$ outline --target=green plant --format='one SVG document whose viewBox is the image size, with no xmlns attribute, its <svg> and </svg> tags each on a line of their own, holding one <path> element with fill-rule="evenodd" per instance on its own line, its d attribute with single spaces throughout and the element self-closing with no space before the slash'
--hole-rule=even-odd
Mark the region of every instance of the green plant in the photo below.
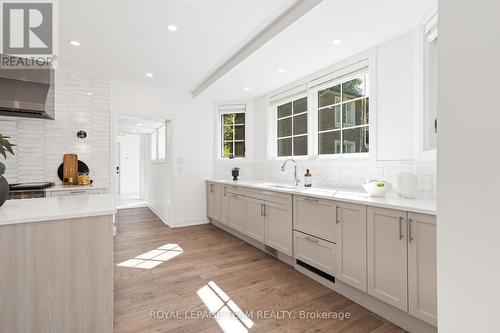
<svg viewBox="0 0 500 333">
<path fill-rule="evenodd" d="M 11 144 L 8 139 L 11 137 L 1 135 L 0 133 L 0 153 L 6 160 L 7 158 L 7 152 L 13 155 L 14 155 L 13 147 L 17 145 L 13 144 Z"/>
</svg>

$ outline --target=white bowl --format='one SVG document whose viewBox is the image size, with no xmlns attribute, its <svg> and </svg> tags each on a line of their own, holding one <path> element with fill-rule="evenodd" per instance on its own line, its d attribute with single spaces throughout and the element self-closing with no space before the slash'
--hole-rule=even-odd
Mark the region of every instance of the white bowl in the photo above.
<svg viewBox="0 0 500 333">
<path fill-rule="evenodd" d="M 363 184 L 363 187 L 370 197 L 385 197 L 388 192 L 392 189 L 392 184 L 389 183 L 384 181 L 368 181 Z"/>
</svg>

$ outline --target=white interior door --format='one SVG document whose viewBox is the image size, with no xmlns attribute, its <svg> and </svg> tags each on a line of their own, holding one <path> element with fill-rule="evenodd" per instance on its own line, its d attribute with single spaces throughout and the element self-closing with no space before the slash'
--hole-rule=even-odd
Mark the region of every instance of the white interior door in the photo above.
<svg viewBox="0 0 500 333">
<path fill-rule="evenodd" d="M 119 158 L 119 194 L 133 195 L 139 198 L 140 194 L 141 176 L 141 147 L 140 149 L 141 141 L 139 135 L 133 135 L 125 134 L 125 135 L 118 137 L 119 153 L 118 152 Z"/>
</svg>

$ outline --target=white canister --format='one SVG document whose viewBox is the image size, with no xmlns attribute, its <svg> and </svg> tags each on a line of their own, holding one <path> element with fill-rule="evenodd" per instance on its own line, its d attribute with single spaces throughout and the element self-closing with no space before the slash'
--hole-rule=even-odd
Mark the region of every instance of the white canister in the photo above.
<svg viewBox="0 0 500 333">
<path fill-rule="evenodd" d="M 401 197 L 409 199 L 414 199 L 417 197 L 418 185 L 418 178 L 415 174 L 411 173 L 401 173 L 398 177 L 398 193 Z"/>
</svg>

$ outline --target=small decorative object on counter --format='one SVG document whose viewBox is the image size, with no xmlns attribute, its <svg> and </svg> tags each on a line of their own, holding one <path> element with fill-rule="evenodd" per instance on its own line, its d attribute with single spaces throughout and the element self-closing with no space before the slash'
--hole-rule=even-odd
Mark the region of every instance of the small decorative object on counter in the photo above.
<svg viewBox="0 0 500 333">
<path fill-rule="evenodd" d="M 398 183 L 397 181 L 398 189 L 398 194 L 402 197 L 408 199 L 415 199 L 417 196 L 418 182 L 418 178 L 415 174 L 411 173 L 401 173 L 398 177 Z"/>
<path fill-rule="evenodd" d="M 385 197 L 388 192 L 392 189 L 392 184 L 382 180 L 367 180 L 363 185 L 363 187 L 370 197 Z"/>
<path fill-rule="evenodd" d="M 306 169 L 306 172 L 304 176 L 304 186 L 307 187 L 312 187 L 312 175 L 309 170 L 310 169 Z"/>
<path fill-rule="evenodd" d="M 232 170 L 233 181 L 237 181 L 238 179 L 240 168 L 238 167 L 234 167 Z"/>
<path fill-rule="evenodd" d="M 79 172 L 78 177 L 78 185 L 90 185 L 90 177 L 88 172 Z"/>
<path fill-rule="evenodd" d="M 5 165 L 0 161 L 0 208 L 4 204 L 8 197 L 9 193 L 9 185 L 7 181 L 3 176 L 6 170 Z M 7 160 L 7 152 L 13 155 L 15 154 L 12 147 L 16 146 L 8 141 L 9 137 L 0 134 L 0 154 Z"/>
<path fill-rule="evenodd" d="M 78 185 L 78 158 L 77 154 L 65 154 L 63 160 L 63 181 L 65 185 Z"/>
</svg>

